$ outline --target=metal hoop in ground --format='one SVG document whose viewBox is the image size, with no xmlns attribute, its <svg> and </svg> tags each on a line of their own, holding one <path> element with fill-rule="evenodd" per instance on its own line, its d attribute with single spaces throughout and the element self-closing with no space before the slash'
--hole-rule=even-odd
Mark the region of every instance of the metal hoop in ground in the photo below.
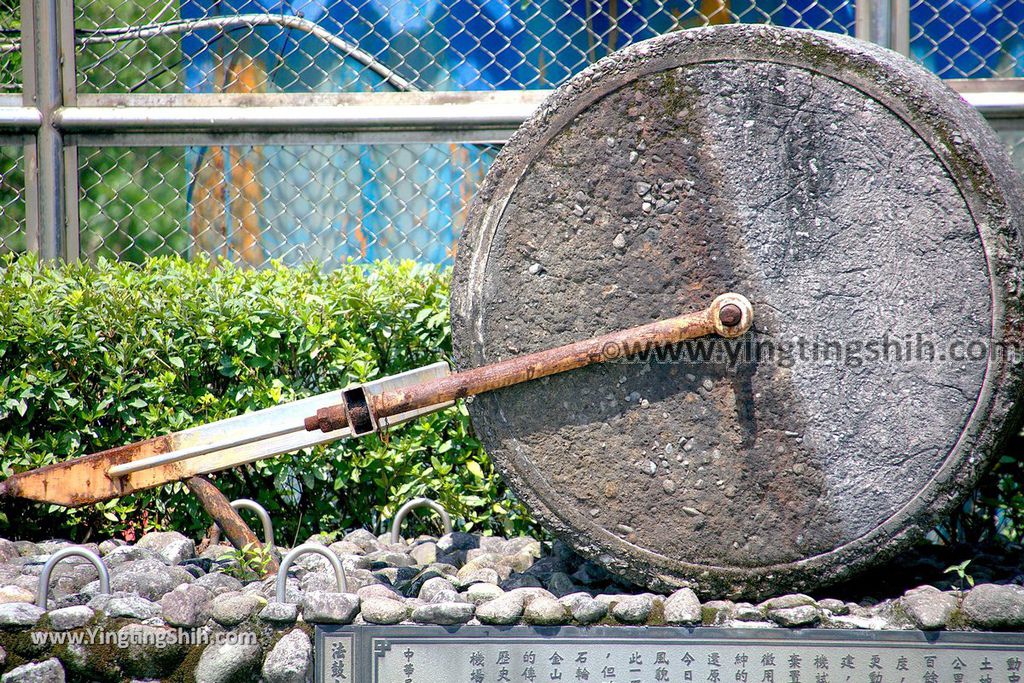
<svg viewBox="0 0 1024 683">
<path fill-rule="evenodd" d="M 327 559 L 334 571 L 339 593 L 347 593 L 347 577 L 340 561 L 336 555 L 326 547 L 311 544 L 307 544 L 296 547 L 286 554 L 282 560 L 276 578 L 275 593 L 277 602 L 286 602 L 286 586 L 288 570 L 297 558 L 306 554 L 318 554 Z"/>
<path fill-rule="evenodd" d="M 747 295 L 757 312 L 754 333 L 728 345 L 691 342 L 643 360 L 589 368 L 480 396 L 469 407 L 474 427 L 499 470 L 540 521 L 584 555 L 625 576 L 659 590 L 689 584 L 707 594 L 754 597 L 786 590 L 812 590 L 891 556 L 926 531 L 937 517 L 964 497 L 1017 421 L 1011 405 L 1021 394 L 1020 374 L 1004 356 L 954 357 L 951 342 L 995 351 L 1021 341 L 1021 182 L 998 140 L 977 113 L 936 78 L 899 55 L 840 35 L 739 25 L 680 31 L 628 47 L 579 74 L 556 91 L 503 149 L 475 200 L 458 250 L 452 300 L 454 352 L 460 368 L 477 366 L 697 308 L 725 290 Z"/>
<path fill-rule="evenodd" d="M 102 559 L 93 551 L 83 548 L 72 547 L 59 550 L 50 557 L 44 565 L 41 572 L 38 587 L 37 606 L 46 611 L 49 591 L 49 581 L 54 567 L 62 561 L 70 557 L 82 557 L 92 563 L 99 575 L 99 594 L 110 594 L 110 578 L 108 569 Z"/>
<path fill-rule="evenodd" d="M 401 541 L 401 526 L 408 514 L 414 509 L 426 507 L 436 512 L 441 517 L 443 528 L 445 534 L 450 534 L 453 528 L 450 517 L 446 510 L 438 503 L 428 498 L 420 497 L 411 500 L 402 505 L 396 513 L 395 517 L 392 523 L 390 534 L 390 542 L 395 545 Z"/>
<path fill-rule="evenodd" d="M 265 547 L 268 551 L 274 550 L 275 546 L 273 525 L 269 514 L 264 507 L 254 500 L 248 499 L 236 499 L 230 503 L 231 507 L 239 512 L 243 509 L 247 509 L 255 513 L 260 520 L 263 528 L 264 543 Z M 221 528 L 215 523 L 214 529 L 210 539 L 210 545 L 215 545 L 220 542 Z"/>
</svg>

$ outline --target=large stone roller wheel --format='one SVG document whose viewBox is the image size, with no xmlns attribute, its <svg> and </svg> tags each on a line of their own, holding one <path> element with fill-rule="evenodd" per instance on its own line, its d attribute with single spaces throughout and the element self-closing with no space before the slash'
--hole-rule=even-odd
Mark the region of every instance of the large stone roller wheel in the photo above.
<svg viewBox="0 0 1024 683">
<path fill-rule="evenodd" d="M 629 47 L 601 61 L 561 86 L 503 148 L 475 201 L 457 255 L 452 310 L 456 363 L 468 368 L 701 308 L 723 291 L 743 293 L 755 306 L 755 330 L 744 337 L 762 356 L 690 362 L 708 343 L 691 342 L 664 356 L 591 367 L 478 397 L 469 408 L 474 427 L 506 480 L 541 522 L 585 556 L 658 591 L 688 584 L 706 595 L 757 596 L 824 585 L 891 556 L 927 531 L 939 516 L 960 502 L 1017 422 L 1012 404 L 1021 392 L 1020 371 L 1003 353 L 980 357 L 994 345 L 1017 345 L 1021 336 L 1021 184 L 1001 145 L 978 114 L 934 77 L 895 53 L 837 35 L 763 27 L 729 26 L 678 32 Z M 828 359 L 812 357 L 814 342 L 830 343 Z"/>
</svg>

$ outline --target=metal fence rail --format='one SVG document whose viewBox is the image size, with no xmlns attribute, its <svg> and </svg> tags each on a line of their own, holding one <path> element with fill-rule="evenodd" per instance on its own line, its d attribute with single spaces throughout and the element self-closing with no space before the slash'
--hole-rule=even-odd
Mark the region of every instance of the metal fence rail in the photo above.
<svg viewBox="0 0 1024 683">
<path fill-rule="evenodd" d="M 728 22 L 760 22 L 854 34 L 907 53 L 942 76 L 992 119 L 1024 168 L 1024 70 L 1024 0 L 855 0 L 518 0 L 318 0 L 266 0 L 23 0 L 20 14 L 0 19 L 0 251 L 37 251 L 47 257 L 141 259 L 151 254 L 211 254 L 258 266 L 273 258 L 292 264 L 316 259 L 329 267 L 350 259 L 406 257 L 437 262 L 449 261 L 469 201 L 500 146 L 548 91 L 573 73 L 625 44 L 678 28 Z"/>
</svg>

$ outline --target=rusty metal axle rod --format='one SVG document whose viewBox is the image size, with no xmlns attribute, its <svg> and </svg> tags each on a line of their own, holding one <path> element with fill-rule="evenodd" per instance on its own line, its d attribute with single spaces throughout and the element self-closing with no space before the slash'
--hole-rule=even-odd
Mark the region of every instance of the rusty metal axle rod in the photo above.
<svg viewBox="0 0 1024 683">
<path fill-rule="evenodd" d="M 718 296 L 707 309 L 596 337 L 547 350 L 513 358 L 378 395 L 360 397 L 347 391 L 341 404 L 320 409 L 305 421 L 306 430 L 329 432 L 348 426 L 357 434 L 377 431 L 377 419 L 498 389 L 595 364 L 645 352 L 655 348 L 714 334 L 729 338 L 740 336 L 748 330 L 752 322 L 753 309 L 749 301 L 739 294 L 729 293 Z"/>
<path fill-rule="evenodd" d="M 444 362 L 434 364 L 339 391 L 335 391 L 132 444 L 92 454 L 14 475 L 0 484 L 0 494 L 69 506 L 92 504 L 142 490 L 344 438 L 368 434 L 446 408 L 458 399 L 713 334 L 732 339 L 744 334 L 752 325 L 753 307 L 742 295 L 730 293 L 717 297 L 706 309 L 453 374 Z"/>
</svg>

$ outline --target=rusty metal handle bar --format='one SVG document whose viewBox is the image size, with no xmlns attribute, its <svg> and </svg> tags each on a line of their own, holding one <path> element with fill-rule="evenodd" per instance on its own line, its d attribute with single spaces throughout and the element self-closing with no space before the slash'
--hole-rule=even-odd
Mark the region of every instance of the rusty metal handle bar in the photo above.
<svg viewBox="0 0 1024 683">
<path fill-rule="evenodd" d="M 654 348 L 715 334 L 728 338 L 740 336 L 748 330 L 752 322 L 753 310 L 749 301 L 740 294 L 728 293 L 718 296 L 707 309 L 607 334 L 547 350 L 517 357 L 374 396 L 361 396 L 356 389 L 345 393 L 341 404 L 320 409 L 305 421 L 306 430 L 329 432 L 348 427 L 358 436 L 378 430 L 377 421 L 382 418 L 502 388 L 591 365 L 645 352 Z"/>
<path fill-rule="evenodd" d="M 90 504 L 184 479 L 199 487 L 202 475 L 344 438 L 372 433 L 448 407 L 458 399 L 715 333 L 726 338 L 738 337 L 750 328 L 754 314 L 750 302 L 738 293 L 721 294 L 703 310 L 453 374 L 446 363 L 440 362 L 338 391 L 334 391 L 131 444 L 75 458 L 14 475 L 0 483 L 0 494 L 67 506 Z M 224 500 L 224 514 L 238 516 Z"/>
</svg>

